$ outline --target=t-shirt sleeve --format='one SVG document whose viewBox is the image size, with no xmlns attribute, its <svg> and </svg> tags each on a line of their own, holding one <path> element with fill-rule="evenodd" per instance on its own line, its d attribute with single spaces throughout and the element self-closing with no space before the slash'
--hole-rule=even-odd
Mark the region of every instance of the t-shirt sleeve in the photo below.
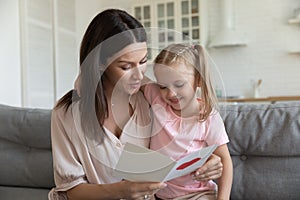
<svg viewBox="0 0 300 200">
<path fill-rule="evenodd" d="M 209 117 L 208 120 L 208 126 L 206 136 L 206 140 L 208 145 L 216 144 L 219 146 L 225 144 L 229 142 L 229 139 L 225 128 L 224 123 L 218 111 L 213 111 Z"/>
<path fill-rule="evenodd" d="M 65 192 L 73 187 L 82 183 L 87 183 L 85 173 L 81 164 L 80 164 L 78 156 L 71 140 L 70 136 L 74 130 L 73 128 L 74 121 L 70 113 L 64 113 L 64 109 L 57 109 L 52 111 L 51 124 L 51 130 L 52 150 L 53 160 L 54 178 L 56 187 L 49 192 L 49 199 L 63 199 L 67 196 Z"/>
<path fill-rule="evenodd" d="M 150 104 L 154 103 L 155 99 L 159 96 L 160 96 L 159 86 L 157 84 L 153 83 L 150 83 L 146 85 L 144 91 L 144 95 L 146 99 Z"/>
</svg>

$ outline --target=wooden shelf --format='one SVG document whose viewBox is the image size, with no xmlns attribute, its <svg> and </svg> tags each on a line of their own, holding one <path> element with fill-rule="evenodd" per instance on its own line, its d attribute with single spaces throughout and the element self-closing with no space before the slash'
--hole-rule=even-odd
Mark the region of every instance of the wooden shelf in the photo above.
<svg viewBox="0 0 300 200">
<path fill-rule="evenodd" d="M 288 22 L 290 24 L 300 24 L 300 19 L 298 16 L 297 18 L 289 19 Z"/>
<path fill-rule="evenodd" d="M 300 54 L 300 49 L 291 49 L 293 50 L 289 50 L 289 54 Z"/>
<path fill-rule="evenodd" d="M 272 97 L 255 98 L 227 98 L 229 99 L 223 98 L 219 99 L 219 102 L 238 102 L 242 103 L 249 102 L 269 102 L 274 103 L 278 101 L 300 101 L 300 96 L 270 96 Z"/>
</svg>

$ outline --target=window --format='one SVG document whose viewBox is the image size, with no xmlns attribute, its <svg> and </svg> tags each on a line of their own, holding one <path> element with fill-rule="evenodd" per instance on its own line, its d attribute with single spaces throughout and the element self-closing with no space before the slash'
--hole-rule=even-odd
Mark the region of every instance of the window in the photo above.
<svg viewBox="0 0 300 200">
<path fill-rule="evenodd" d="M 20 5 L 21 23 L 21 30 L 22 36 L 21 40 L 22 68 L 22 105 L 28 107 L 52 108 L 57 99 L 59 98 L 71 88 L 72 88 L 74 79 L 78 70 L 77 57 L 77 48 L 75 18 L 75 0 L 47 0 L 43 1 L 37 0 L 23 0 Z"/>
<path fill-rule="evenodd" d="M 151 27 L 148 31 L 149 46 L 151 49 L 151 55 L 156 55 L 159 50 L 174 42 L 181 43 L 200 43 L 204 44 L 205 41 L 202 41 L 204 37 L 204 33 L 201 28 L 203 21 L 202 17 L 204 13 L 200 12 L 201 10 L 202 0 L 161 0 L 145 1 L 133 0 L 133 14 L 146 28 Z"/>
</svg>

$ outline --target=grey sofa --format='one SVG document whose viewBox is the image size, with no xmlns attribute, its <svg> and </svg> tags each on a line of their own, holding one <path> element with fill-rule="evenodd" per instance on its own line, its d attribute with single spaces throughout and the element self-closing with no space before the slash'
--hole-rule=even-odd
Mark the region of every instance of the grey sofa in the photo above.
<svg viewBox="0 0 300 200">
<path fill-rule="evenodd" d="M 47 196 L 49 189 L 54 185 L 52 163 L 50 132 L 50 122 L 51 114 L 50 110 L 34 109 L 11 107 L 3 105 L 0 105 L 0 200 L 39 200 L 48 199 Z"/>
<path fill-rule="evenodd" d="M 300 199 L 300 102 L 293 102 L 295 103 L 254 105 L 244 104 L 221 106 L 220 112 L 224 120 L 225 124 L 230 140 L 229 149 L 232 156 L 234 167 L 234 178 L 232 190 L 231 199 L 236 200 L 265 200 L 284 199 L 293 200 Z M 49 110 L 22 108 L 12 107 L 4 105 L 0 105 L 0 200 L 40 200 L 47 199 L 47 192 L 54 186 L 52 166 L 50 130 L 50 123 L 51 111 Z"/>
</svg>

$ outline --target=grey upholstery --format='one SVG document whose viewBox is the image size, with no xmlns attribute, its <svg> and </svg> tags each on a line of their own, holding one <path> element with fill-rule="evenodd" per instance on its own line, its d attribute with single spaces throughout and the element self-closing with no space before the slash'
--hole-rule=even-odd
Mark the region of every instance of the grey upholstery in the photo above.
<svg viewBox="0 0 300 200">
<path fill-rule="evenodd" d="M 287 104 L 249 105 L 242 104 L 238 105 L 232 105 L 221 108 L 221 113 L 230 139 L 229 148 L 232 157 L 234 168 L 234 178 L 231 199 L 252 200 L 260 199 L 264 200 L 285 199 L 291 200 L 294 199 L 300 199 L 300 103 L 289 103 Z"/>
<path fill-rule="evenodd" d="M 291 200 L 296 199 L 300 199 L 300 102 L 296 103 L 258 105 L 254 105 L 244 104 L 221 106 L 220 113 L 224 120 L 227 131 L 230 139 L 229 148 L 233 160 L 234 168 L 234 178 L 231 199 L 236 200 L 251 200 L 286 199 Z M 47 199 L 47 192 L 54 186 L 52 166 L 50 131 L 50 124 L 51 110 L 20 108 L 0 105 L 0 199 L 3 200 L 40 200 Z"/>
<path fill-rule="evenodd" d="M 52 163 L 50 132 L 50 122 L 51 110 L 34 109 L 11 107 L 3 105 L 0 105 L 0 185 L 0 200 L 11 199 L 11 200 L 24 199 L 32 200 L 36 199 L 40 200 L 47 199 L 47 194 L 50 188 L 54 186 Z"/>
</svg>

